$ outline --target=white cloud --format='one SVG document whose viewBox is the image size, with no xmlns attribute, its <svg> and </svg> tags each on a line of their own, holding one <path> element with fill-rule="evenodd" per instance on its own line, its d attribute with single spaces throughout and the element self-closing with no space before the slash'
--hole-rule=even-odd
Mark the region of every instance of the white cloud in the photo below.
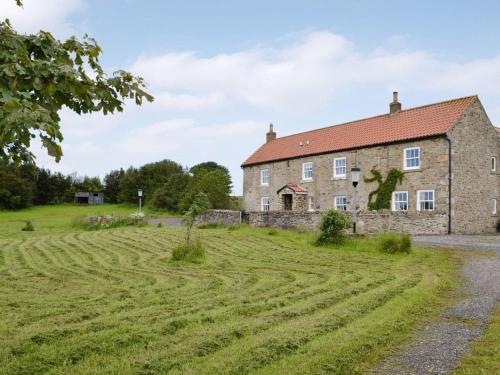
<svg viewBox="0 0 500 375">
<path fill-rule="evenodd" d="M 67 19 L 70 14 L 78 10 L 82 7 L 82 0 L 24 0 L 22 8 L 17 6 L 14 0 L 2 0 L 0 4 L 0 18 L 9 18 L 14 28 L 20 32 L 29 33 L 35 33 L 41 29 L 49 31 L 58 37 L 63 38 L 75 33 L 74 27 Z"/>
<path fill-rule="evenodd" d="M 295 43 L 278 48 L 259 48 L 233 53 L 222 53 L 211 56 L 201 56 L 194 52 L 173 52 L 152 56 L 140 56 L 130 69 L 146 78 L 154 92 L 161 98 L 168 97 L 166 108 L 193 109 L 201 103 L 212 105 L 208 99 L 214 93 L 226 103 L 241 101 L 251 106 L 286 111 L 298 111 L 307 112 L 330 102 L 336 94 L 352 85 L 382 85 L 386 87 L 401 87 L 407 90 L 423 90 L 452 95 L 465 95 L 481 92 L 500 96 L 500 54 L 490 59 L 473 60 L 462 64 L 450 61 L 426 51 L 395 49 L 393 43 L 389 42 L 390 49 L 377 48 L 371 51 L 361 51 L 344 37 L 328 32 L 315 32 L 304 36 Z M 169 97 L 177 91 L 182 91 L 185 97 Z M 221 104 L 217 99 L 213 104 Z"/>
<path fill-rule="evenodd" d="M 204 109 L 217 109 L 227 105 L 224 94 L 215 92 L 200 95 L 186 94 L 179 94 L 168 92 L 161 92 L 155 96 L 155 101 L 152 108 L 158 110 L 187 111 L 198 111 Z"/>
<path fill-rule="evenodd" d="M 219 156 L 221 162 L 227 162 L 232 150 L 242 149 L 251 152 L 252 144 L 257 137 L 261 138 L 265 125 L 254 121 L 240 121 L 218 124 L 201 124 L 190 118 L 178 118 L 157 122 L 141 128 L 130 130 L 107 150 L 110 154 L 128 158 L 131 162 L 135 160 L 141 160 L 145 162 L 167 158 L 188 164 L 204 161 L 206 157 L 214 157 Z M 243 161 L 237 159 L 238 166 Z"/>
</svg>

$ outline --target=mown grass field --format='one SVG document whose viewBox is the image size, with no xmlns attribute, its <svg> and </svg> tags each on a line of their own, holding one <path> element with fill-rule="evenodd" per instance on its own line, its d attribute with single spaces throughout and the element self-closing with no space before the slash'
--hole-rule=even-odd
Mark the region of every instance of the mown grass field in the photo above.
<svg viewBox="0 0 500 375">
<path fill-rule="evenodd" d="M 4 238 L 9 237 L 20 237 L 24 235 L 20 231 L 24 225 L 26 220 L 32 221 L 38 233 L 48 233 L 64 232 L 74 229 L 74 225 L 75 221 L 88 215 L 95 215 L 112 214 L 124 216 L 129 215 L 139 210 L 137 206 L 125 204 L 107 204 L 94 206 L 65 204 L 56 206 L 37 206 L 22 210 L 16 211 L 0 211 L 0 236 Z M 177 215 L 172 213 L 152 211 L 146 207 L 144 210 L 147 215 Z"/>
<path fill-rule="evenodd" d="M 260 373 L 265 374 L 283 374 L 327 373 L 348 374 L 363 373 L 409 336 L 412 330 L 448 302 L 445 294 L 454 283 L 459 260 L 448 252 L 416 249 L 411 255 L 386 255 L 376 252 L 373 240 L 356 240 L 341 248 L 318 248 L 311 246 L 309 234 L 281 231 L 271 236 L 268 231 L 249 228 L 195 230 L 207 247 L 207 257 L 203 265 L 170 261 L 170 251 L 184 236 L 182 228 L 127 228 L 87 232 L 75 229 L 68 224 L 72 219 L 65 208 L 49 207 L 37 220 L 37 232 L 23 233 L 12 224 L 12 213 L 0 213 L 0 373 L 13 374 L 53 373 L 224 374 Z M 58 223 L 51 227 L 44 227 L 45 215 L 47 222 Z"/>
</svg>

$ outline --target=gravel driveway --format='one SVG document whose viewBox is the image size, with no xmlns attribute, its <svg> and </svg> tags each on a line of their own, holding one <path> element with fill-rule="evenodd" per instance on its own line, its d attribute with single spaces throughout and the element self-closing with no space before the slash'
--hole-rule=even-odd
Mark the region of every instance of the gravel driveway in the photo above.
<svg viewBox="0 0 500 375">
<path fill-rule="evenodd" d="M 483 250 L 492 251 L 499 255 L 500 255 L 500 235 L 446 235 L 442 236 L 431 235 L 427 236 L 413 236 L 413 242 L 420 245 L 437 246 L 451 248 L 457 248 L 477 250 Z"/>
<path fill-rule="evenodd" d="M 389 358 L 378 368 L 372 373 L 381 374 L 417 375 L 424 374 L 446 374 L 455 368 L 473 340 L 479 338 L 484 329 L 484 325 L 500 300 L 500 236 L 473 236 L 453 235 L 451 236 L 422 236 L 413 238 L 415 243 L 425 245 L 460 248 L 475 250 L 488 250 L 496 254 L 491 257 L 475 256 L 467 256 L 461 272 L 467 285 L 456 291 L 465 298 L 442 314 L 436 323 L 430 324 L 417 333 L 411 342 Z"/>
</svg>

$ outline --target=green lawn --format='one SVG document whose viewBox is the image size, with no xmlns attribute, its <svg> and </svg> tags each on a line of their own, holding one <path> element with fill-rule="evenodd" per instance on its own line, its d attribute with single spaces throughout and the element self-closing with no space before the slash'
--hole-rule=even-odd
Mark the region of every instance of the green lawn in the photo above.
<svg viewBox="0 0 500 375">
<path fill-rule="evenodd" d="M 25 224 L 26 219 L 32 221 L 37 232 L 49 233 L 62 232 L 72 229 L 75 220 L 88 215 L 101 215 L 105 214 L 128 215 L 139 210 L 137 206 L 121 204 L 108 204 L 92 206 L 93 205 L 80 205 L 66 204 L 68 205 L 46 206 L 37 206 L 27 209 L 16 211 L 0 211 L 0 236 L 4 238 L 7 237 L 19 237 L 23 235 L 20 231 Z M 168 212 L 158 212 L 152 211 L 146 208 L 145 213 L 149 215 L 176 215 Z"/>
<path fill-rule="evenodd" d="M 375 251 L 373 240 L 356 240 L 341 248 L 318 248 L 311 246 L 309 234 L 280 231 L 271 236 L 268 231 L 243 227 L 235 230 L 207 229 L 194 231 L 208 247 L 205 264 L 175 263 L 170 261 L 170 250 L 183 239 L 183 228 L 128 228 L 87 232 L 71 228 L 72 216 L 82 214 L 81 207 L 63 206 L 0 214 L 0 373 L 12 374 L 55 373 L 112 373 L 237 374 L 248 373 L 279 374 L 329 373 L 348 374 L 363 373 L 409 336 L 413 329 L 447 303 L 447 292 L 455 283 L 455 271 L 461 263 L 451 252 L 416 249 L 411 255 L 384 255 Z M 26 233 L 20 231 L 22 219 L 33 219 L 38 231 Z M 131 208 L 101 207 L 125 212 Z"/>
<path fill-rule="evenodd" d="M 497 307 L 486 327 L 486 330 L 483 336 L 477 341 L 473 343 L 471 348 L 461 362 L 458 369 L 452 374 L 459 375 L 487 375 L 500 373 L 500 307 Z"/>
</svg>

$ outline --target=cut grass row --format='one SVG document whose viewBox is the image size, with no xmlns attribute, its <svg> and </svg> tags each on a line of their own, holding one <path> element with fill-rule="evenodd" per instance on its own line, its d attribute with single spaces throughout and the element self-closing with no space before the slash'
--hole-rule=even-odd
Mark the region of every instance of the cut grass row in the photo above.
<svg viewBox="0 0 500 375">
<path fill-rule="evenodd" d="M 342 248 L 316 248 L 311 246 L 309 235 L 282 231 L 272 236 L 261 230 L 242 228 L 233 231 L 214 229 L 196 231 L 207 246 L 207 259 L 203 265 L 170 262 L 170 252 L 183 238 L 182 229 L 149 227 L 90 232 L 35 233 L 16 239 L 0 239 L 0 293 L 5 297 L 0 302 L 0 369 L 5 373 L 42 373 L 50 370 L 56 373 L 225 373 L 361 373 L 408 336 L 415 325 L 444 302 L 443 295 L 451 286 L 460 261 L 446 253 L 418 250 L 409 255 L 383 255 L 374 250 L 374 242 L 370 240 L 352 241 Z"/>
</svg>

